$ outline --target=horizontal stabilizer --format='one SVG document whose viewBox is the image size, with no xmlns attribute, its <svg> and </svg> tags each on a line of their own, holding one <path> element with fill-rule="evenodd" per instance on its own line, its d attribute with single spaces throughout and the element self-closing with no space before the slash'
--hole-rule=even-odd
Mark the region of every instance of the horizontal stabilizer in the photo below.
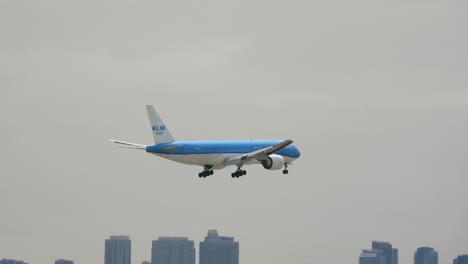
<svg viewBox="0 0 468 264">
<path fill-rule="evenodd" d="M 110 139 L 109 141 L 113 142 L 118 147 L 130 148 L 137 149 L 141 149 L 146 150 L 147 145 L 138 144 L 127 142 L 121 141 Z"/>
</svg>

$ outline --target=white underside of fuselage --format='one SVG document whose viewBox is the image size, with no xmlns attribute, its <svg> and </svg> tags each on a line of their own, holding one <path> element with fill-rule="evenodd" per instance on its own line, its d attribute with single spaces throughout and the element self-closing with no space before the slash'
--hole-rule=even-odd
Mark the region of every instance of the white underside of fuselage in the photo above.
<svg viewBox="0 0 468 264">
<path fill-rule="evenodd" d="M 239 156 L 239 153 L 234 153 L 212 154 L 171 154 L 151 153 L 151 154 L 173 161 L 184 164 L 191 165 L 203 166 L 207 165 L 211 165 L 213 170 L 217 170 L 222 169 L 230 165 L 238 165 L 236 164 L 225 164 L 226 160 L 233 157 Z M 250 160 L 250 161 L 243 163 L 243 165 L 260 164 L 260 161 L 254 159 Z M 291 158 L 286 156 L 282 156 L 284 159 L 286 164 L 290 165 L 295 158 Z"/>
</svg>

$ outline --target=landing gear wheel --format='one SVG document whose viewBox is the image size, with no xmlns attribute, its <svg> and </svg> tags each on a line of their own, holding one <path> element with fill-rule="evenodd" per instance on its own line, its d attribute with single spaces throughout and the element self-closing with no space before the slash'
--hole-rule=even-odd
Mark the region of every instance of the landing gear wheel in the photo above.
<svg viewBox="0 0 468 264">
<path fill-rule="evenodd" d="M 283 174 L 288 174 L 288 170 L 287 167 L 288 169 L 288 164 L 285 164 L 285 167 L 283 171 Z"/>
<path fill-rule="evenodd" d="M 210 165 L 206 165 L 208 166 L 205 166 L 203 171 L 198 174 L 200 178 L 205 178 L 214 174 L 214 172 L 211 168 L 213 167 Z"/>
<path fill-rule="evenodd" d="M 247 174 L 248 173 L 244 170 L 241 170 L 240 166 L 236 171 L 231 174 L 232 177 L 234 178 L 238 178 L 242 176 Z"/>
<path fill-rule="evenodd" d="M 286 170 L 283 170 L 283 174 L 288 174 L 288 170 L 284 169 Z"/>
</svg>

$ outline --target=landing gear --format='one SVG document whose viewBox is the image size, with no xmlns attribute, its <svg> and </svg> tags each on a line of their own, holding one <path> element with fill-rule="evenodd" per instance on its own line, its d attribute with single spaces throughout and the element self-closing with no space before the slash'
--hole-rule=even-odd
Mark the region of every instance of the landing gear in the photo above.
<svg viewBox="0 0 468 264">
<path fill-rule="evenodd" d="M 231 174 L 232 178 L 238 178 L 247 174 L 247 172 L 246 171 L 241 169 L 242 168 L 238 168 L 235 172 Z"/>
<path fill-rule="evenodd" d="M 287 170 L 288 166 L 289 165 L 285 164 L 285 167 L 283 171 L 283 174 L 288 174 L 288 168 Z"/>
<path fill-rule="evenodd" d="M 211 165 L 207 165 L 203 168 L 205 169 L 197 175 L 201 178 L 203 178 L 201 177 L 205 178 L 214 174 L 214 172 L 211 168 L 213 167 Z"/>
<path fill-rule="evenodd" d="M 199 173 L 198 175 L 201 179 L 202 177 L 204 178 L 210 176 L 214 174 L 214 171 L 212 170 L 204 170 L 204 171 Z"/>
</svg>

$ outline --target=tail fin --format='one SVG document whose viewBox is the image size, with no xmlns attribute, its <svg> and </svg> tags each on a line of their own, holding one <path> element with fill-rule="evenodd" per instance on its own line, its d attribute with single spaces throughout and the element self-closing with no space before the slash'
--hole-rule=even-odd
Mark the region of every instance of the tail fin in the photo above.
<svg viewBox="0 0 468 264">
<path fill-rule="evenodd" d="M 155 144 L 168 143 L 173 142 L 175 141 L 168 129 L 165 125 L 161 118 L 155 110 L 153 106 L 151 105 L 146 105 L 147 110 L 149 119 L 151 126 Z"/>
</svg>

